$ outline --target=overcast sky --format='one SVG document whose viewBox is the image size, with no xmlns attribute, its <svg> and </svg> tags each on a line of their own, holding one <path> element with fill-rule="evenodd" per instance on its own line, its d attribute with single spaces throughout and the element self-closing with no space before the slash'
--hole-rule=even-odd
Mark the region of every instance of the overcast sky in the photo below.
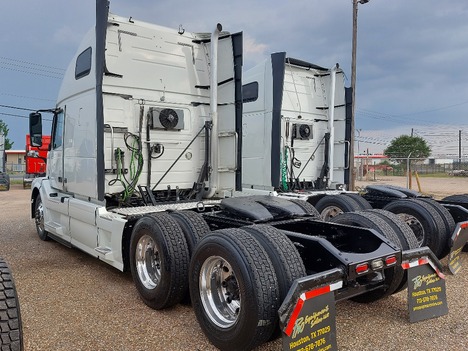
<svg viewBox="0 0 468 351">
<path fill-rule="evenodd" d="M 366 4 L 360 4 L 358 14 L 357 80 L 356 91 L 356 134 L 360 151 L 380 152 L 394 136 L 413 133 L 427 139 L 435 154 L 448 153 L 458 155 L 458 131 L 462 130 L 462 152 L 468 154 L 468 10 L 468 0 L 371 0 Z M 286 51 L 289 56 L 327 67 L 339 63 L 346 73 L 349 87 L 351 78 L 352 16 L 352 0 L 302 0 L 226 1 L 112 0 L 110 5 L 111 13 L 175 28 L 182 24 L 187 31 L 200 32 L 211 32 L 217 22 L 222 23 L 225 30 L 232 32 L 244 31 L 244 69 L 250 68 L 273 52 Z M 0 25 L 0 119 L 7 123 L 10 130 L 8 137 L 14 142 L 13 149 L 23 149 L 28 128 L 27 109 L 50 108 L 54 106 L 63 73 L 83 36 L 95 22 L 95 0 L 70 1 L 56 0 L 2 0 L 2 17 Z"/>
</svg>

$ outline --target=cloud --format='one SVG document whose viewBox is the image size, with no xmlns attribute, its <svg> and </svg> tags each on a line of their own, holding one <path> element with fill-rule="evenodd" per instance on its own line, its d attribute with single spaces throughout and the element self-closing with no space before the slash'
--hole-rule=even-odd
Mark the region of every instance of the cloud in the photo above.
<svg viewBox="0 0 468 351">
<path fill-rule="evenodd" d="M 463 126 L 468 119 L 468 104 L 463 104 L 468 98 L 468 67 L 465 62 L 468 55 L 468 0 L 451 0 L 449 5 L 441 0 L 408 1 L 404 0 L 381 1 L 373 0 L 366 4 L 358 6 L 358 49 L 357 53 L 356 128 L 385 132 L 401 127 L 409 131 L 414 125 L 433 126 L 443 123 L 455 128 Z M 221 1 L 215 2 L 207 0 L 173 2 L 168 0 L 150 1 L 111 0 L 110 9 L 114 14 L 173 28 L 183 24 L 186 31 L 211 32 L 218 21 L 229 32 L 244 32 L 244 69 L 248 69 L 275 51 L 286 51 L 288 56 L 329 67 L 338 62 L 348 78 L 348 86 L 351 75 L 352 1 L 295 0 Z M 24 0 L 2 2 L 2 21 L 0 25 L 0 40 L 3 55 L 11 58 L 55 67 L 66 68 L 79 43 L 94 22 L 95 0 L 84 0 L 77 2 L 50 0 Z M 12 95 L 51 99 L 57 95 L 58 83 L 46 77 L 33 77 L 22 72 L 0 69 L 0 81 L 9 83 L 0 87 L 0 100 L 6 104 L 29 105 L 24 101 L 14 101 Z M 30 108 L 38 108 L 36 99 L 29 102 Z M 39 21 L 37 15 L 41 11 L 47 14 Z M 22 126 L 18 144 L 23 144 Z M 8 123 L 12 125 L 17 121 L 11 118 Z"/>
<path fill-rule="evenodd" d="M 74 47 L 78 46 L 78 45 L 81 41 L 83 39 L 84 33 L 78 32 L 68 25 L 64 25 L 54 32 L 53 37 L 53 39 L 54 43 L 59 44 L 65 44 Z"/>
<path fill-rule="evenodd" d="M 269 54 L 270 54 L 269 45 L 261 43 L 256 42 L 256 40 L 248 35 L 244 34 L 243 41 L 243 50 L 244 50 L 243 54 L 244 58 L 244 68 L 247 69 L 253 66 L 259 62 L 263 59 Z"/>
</svg>

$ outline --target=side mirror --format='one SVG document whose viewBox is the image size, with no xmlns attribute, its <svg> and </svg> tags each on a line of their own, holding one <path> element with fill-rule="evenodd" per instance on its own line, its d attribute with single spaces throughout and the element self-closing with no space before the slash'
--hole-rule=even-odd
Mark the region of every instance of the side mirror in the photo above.
<svg viewBox="0 0 468 351">
<path fill-rule="evenodd" d="M 30 142 L 31 146 L 38 147 L 42 146 L 42 115 L 37 112 L 33 112 L 35 113 L 30 113 L 29 118 L 30 140 Z"/>
</svg>

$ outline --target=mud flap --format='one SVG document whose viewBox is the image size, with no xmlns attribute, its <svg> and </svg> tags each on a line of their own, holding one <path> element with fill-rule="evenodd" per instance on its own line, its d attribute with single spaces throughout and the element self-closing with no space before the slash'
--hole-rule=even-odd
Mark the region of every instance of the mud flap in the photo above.
<svg viewBox="0 0 468 351">
<path fill-rule="evenodd" d="M 468 240 L 468 221 L 463 222 L 459 222 L 456 227 L 451 239 L 451 248 L 450 253 L 448 259 L 448 266 L 450 271 L 453 275 L 457 273 L 461 268 L 461 264 L 462 260 L 460 254 Z"/>
<path fill-rule="evenodd" d="M 337 350 L 336 331 L 336 320 L 335 297 L 334 291 L 340 289 L 343 285 L 344 272 L 339 269 L 333 269 L 326 272 L 309 276 L 295 280 L 289 292 L 279 310 L 280 325 L 282 333 L 283 350 L 295 351 L 302 350 L 321 350 L 333 351 Z"/>
<path fill-rule="evenodd" d="M 416 322 L 441 316 L 448 314 L 448 307 L 447 303 L 445 277 L 442 271 L 442 265 L 430 249 L 426 247 L 416 249 L 403 252 L 403 257 L 402 268 L 408 271 L 408 309 L 410 322 Z"/>
</svg>

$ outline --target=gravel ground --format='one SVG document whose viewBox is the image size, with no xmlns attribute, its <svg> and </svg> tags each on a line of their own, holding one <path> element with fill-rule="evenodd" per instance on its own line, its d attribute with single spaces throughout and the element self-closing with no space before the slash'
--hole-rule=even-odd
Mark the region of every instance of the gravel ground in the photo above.
<svg viewBox="0 0 468 351">
<path fill-rule="evenodd" d="M 36 234 L 33 221 L 30 217 L 30 191 L 22 189 L 21 185 L 13 185 L 9 192 L 0 192 L 0 253 L 9 263 L 14 275 L 21 305 L 25 350 L 216 350 L 209 343 L 200 329 L 190 306 L 179 305 L 174 308 L 162 311 L 151 310 L 140 300 L 129 273 L 122 273 L 76 249 L 70 249 L 52 241 L 46 242 L 40 241 Z M 409 323 L 406 302 L 406 291 L 377 302 L 365 305 L 348 301 L 337 303 L 337 338 L 340 351 L 412 350 L 416 351 L 433 350 L 458 351 L 468 349 L 468 309 L 465 290 L 468 286 L 468 269 L 465 264 L 458 276 L 447 276 L 447 288 L 449 315 L 413 324 Z M 457 184 L 453 193 L 461 193 L 463 188 L 468 189 L 468 179 L 452 178 Z M 279 339 L 261 346 L 258 350 L 281 350 L 281 343 Z M 425 191 L 441 189 L 432 185 Z M 397 180 L 387 179 L 389 183 L 396 184 Z M 442 179 L 441 185 L 447 185 L 447 179 Z M 463 253 L 463 260 L 467 259 L 468 253 Z"/>
</svg>

